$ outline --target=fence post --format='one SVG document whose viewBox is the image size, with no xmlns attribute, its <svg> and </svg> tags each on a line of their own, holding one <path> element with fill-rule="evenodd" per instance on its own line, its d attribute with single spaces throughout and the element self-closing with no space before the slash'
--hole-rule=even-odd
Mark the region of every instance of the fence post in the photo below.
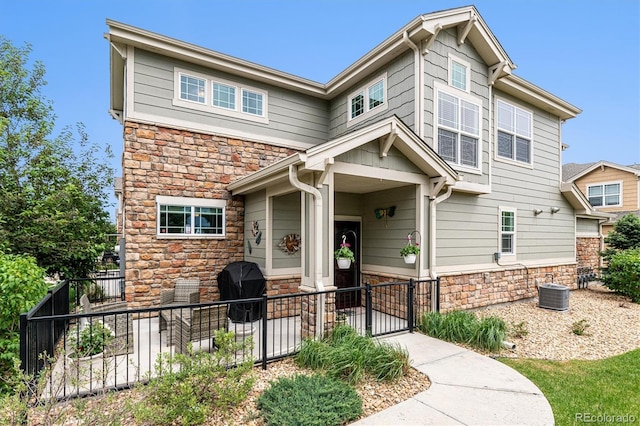
<svg viewBox="0 0 640 426">
<path fill-rule="evenodd" d="M 29 375 L 30 371 L 27 371 L 28 364 L 28 354 L 27 341 L 28 343 L 27 334 L 27 323 L 28 325 L 27 317 L 27 313 L 20 313 L 20 346 L 19 351 L 21 363 L 20 369 Z"/>
<path fill-rule="evenodd" d="M 372 334 L 372 288 L 370 284 L 366 282 L 365 287 L 365 301 L 366 305 L 365 312 L 365 328 L 367 335 L 371 336 Z"/>
<path fill-rule="evenodd" d="M 262 366 L 263 370 L 267 370 L 267 347 L 268 349 L 267 340 L 267 326 L 268 322 L 267 315 L 268 310 L 267 308 L 268 298 L 267 293 L 263 293 L 262 312 Z"/>
<path fill-rule="evenodd" d="M 414 332 L 414 295 L 415 283 L 413 278 L 410 278 L 408 285 L 407 298 L 407 318 L 409 330 L 410 334 Z"/>
<path fill-rule="evenodd" d="M 436 279 L 436 287 L 435 296 L 434 296 L 436 299 L 436 312 L 440 312 L 440 278 L 439 275 Z"/>
</svg>

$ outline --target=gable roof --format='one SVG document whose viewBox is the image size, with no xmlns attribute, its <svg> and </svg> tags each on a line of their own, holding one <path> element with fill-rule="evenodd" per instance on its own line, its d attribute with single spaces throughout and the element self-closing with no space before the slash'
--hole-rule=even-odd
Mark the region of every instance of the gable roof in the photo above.
<svg viewBox="0 0 640 426">
<path fill-rule="evenodd" d="M 505 92 L 529 102 L 564 119 L 573 118 L 582 111 L 578 108 L 521 78 L 515 76 L 511 73 L 516 67 L 473 5 L 420 15 L 393 34 L 327 83 L 323 84 L 188 43 L 108 19 L 109 32 L 104 37 L 110 41 L 111 91 L 111 111 L 114 116 L 121 114 L 124 107 L 124 66 L 127 53 L 126 46 L 132 46 L 207 67 L 324 99 L 332 99 L 375 70 L 388 63 L 405 51 L 411 49 L 409 41 L 414 43 L 426 40 L 423 52 L 428 52 L 428 47 L 443 29 L 456 28 L 459 45 L 468 39 L 488 66 L 492 68 L 496 87 Z"/>
<path fill-rule="evenodd" d="M 562 170 L 563 182 L 573 182 L 600 167 L 608 167 L 618 169 L 618 170 L 630 173 L 636 176 L 640 176 L 640 165 L 625 166 L 603 160 L 596 162 L 583 164 L 571 163 L 562 166 Z"/>
<path fill-rule="evenodd" d="M 332 163 L 334 158 L 344 153 L 376 140 L 380 140 L 380 156 L 384 157 L 392 145 L 429 177 L 443 177 L 445 185 L 453 185 L 458 179 L 457 172 L 430 147 L 423 142 L 417 135 L 396 116 L 392 116 L 306 150 L 292 155 L 269 166 L 237 180 L 227 186 L 233 195 L 250 193 L 287 180 L 289 167 L 294 165 L 302 174 L 317 171 L 323 172 Z"/>
</svg>

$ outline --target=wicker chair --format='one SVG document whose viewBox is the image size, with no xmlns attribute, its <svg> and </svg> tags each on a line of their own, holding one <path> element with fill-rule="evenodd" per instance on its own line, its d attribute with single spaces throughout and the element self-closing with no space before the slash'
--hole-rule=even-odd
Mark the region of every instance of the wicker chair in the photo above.
<svg viewBox="0 0 640 426">
<path fill-rule="evenodd" d="M 95 304 L 91 304 L 86 294 L 83 294 L 80 299 L 83 312 L 87 314 L 94 313 L 101 313 L 104 315 L 98 316 L 81 318 L 81 327 L 87 326 L 87 322 L 98 320 L 103 322 L 114 334 L 114 339 L 105 346 L 105 353 L 110 356 L 117 355 L 126 355 L 134 352 L 134 339 L 133 316 L 127 312 L 117 313 L 111 312 L 124 311 L 128 309 L 127 302 L 123 301 Z"/>
<path fill-rule="evenodd" d="M 200 299 L 199 289 L 200 285 L 199 279 L 177 279 L 175 289 L 163 290 L 161 293 L 160 308 L 164 308 L 160 311 L 159 320 L 159 331 L 168 330 L 170 338 L 172 338 L 174 325 L 177 317 L 180 313 L 180 309 L 170 309 L 172 306 L 194 304 L 199 303 Z"/>
<path fill-rule="evenodd" d="M 226 329 L 228 324 L 227 311 L 227 305 L 217 305 L 213 306 L 199 307 L 186 310 L 176 317 L 176 327 L 174 339 L 176 353 L 187 353 L 189 342 L 200 342 L 207 339 L 206 344 L 201 344 L 193 349 L 205 349 L 209 351 L 213 349 L 213 338 L 217 330 Z"/>
</svg>

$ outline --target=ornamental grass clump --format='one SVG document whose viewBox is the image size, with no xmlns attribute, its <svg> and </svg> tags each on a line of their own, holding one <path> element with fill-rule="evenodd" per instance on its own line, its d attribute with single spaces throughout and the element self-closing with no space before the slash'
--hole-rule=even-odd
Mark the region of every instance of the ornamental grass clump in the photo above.
<svg viewBox="0 0 640 426">
<path fill-rule="evenodd" d="M 299 366 L 321 370 L 331 377 L 341 379 L 351 384 L 357 383 L 367 375 L 379 381 L 390 381 L 395 380 L 407 374 L 410 364 L 407 351 L 399 346 L 375 341 L 370 336 L 361 336 L 351 327 L 347 325 L 339 325 L 322 340 L 305 339 L 299 352 L 295 359 Z"/>
<path fill-rule="evenodd" d="M 428 312 L 423 315 L 420 322 L 420 330 L 427 335 L 450 342 L 468 344 L 477 348 L 493 352 L 499 351 L 506 337 L 507 329 L 505 322 L 500 318 L 493 316 L 487 317 L 479 320 L 475 314 L 465 311 L 453 311 L 446 314 L 442 314 L 438 312 Z"/>
</svg>

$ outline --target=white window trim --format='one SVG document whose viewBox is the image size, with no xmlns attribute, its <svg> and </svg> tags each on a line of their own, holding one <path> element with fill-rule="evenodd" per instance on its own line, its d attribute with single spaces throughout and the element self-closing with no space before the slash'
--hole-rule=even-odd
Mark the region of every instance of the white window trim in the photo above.
<svg viewBox="0 0 640 426">
<path fill-rule="evenodd" d="M 224 239 L 226 236 L 226 200 L 183 197 L 165 196 L 157 195 L 156 198 L 156 237 L 159 239 Z M 159 217 L 160 209 L 160 205 L 188 206 L 191 207 L 200 207 L 221 208 L 223 220 L 222 230 L 222 234 L 218 235 L 208 234 L 169 234 L 160 232 L 160 222 Z"/>
<path fill-rule="evenodd" d="M 217 114 L 245 120 L 268 124 L 268 91 L 254 87 L 241 84 L 228 80 L 176 67 L 174 69 L 174 93 L 172 105 L 197 110 L 203 112 Z M 180 75 L 187 75 L 205 80 L 205 103 L 203 104 L 198 102 L 185 100 L 180 98 Z M 219 83 L 236 88 L 235 110 L 213 105 L 213 82 Z M 260 94 L 263 96 L 262 115 L 258 115 L 249 113 L 242 112 L 242 90 Z"/>
<path fill-rule="evenodd" d="M 364 85 L 353 91 L 347 96 L 347 128 L 369 118 L 379 113 L 388 109 L 388 86 L 387 73 L 385 73 L 369 81 Z M 384 102 L 376 107 L 369 109 L 369 90 L 367 89 L 381 81 L 383 82 L 384 98 Z M 363 91 L 364 93 L 364 99 L 365 109 L 364 113 L 351 119 L 352 111 L 352 106 L 351 99 Z"/>
<path fill-rule="evenodd" d="M 605 198 L 604 187 L 605 185 L 609 185 L 618 184 L 620 189 L 619 194 L 619 203 L 615 205 L 592 206 L 597 209 L 601 209 L 621 207 L 624 205 L 623 198 L 623 181 L 612 181 L 602 182 L 587 184 L 586 189 L 586 196 L 589 200 L 589 187 L 601 186 L 603 190 L 603 203 Z"/>
<path fill-rule="evenodd" d="M 469 62 L 462 59 L 454 55 L 450 54 L 448 56 L 448 86 L 451 88 L 468 93 L 470 93 L 471 77 L 471 66 Z M 466 67 L 467 72 L 466 73 L 465 89 L 461 89 L 457 87 L 452 85 L 453 71 L 452 62 L 456 62 Z"/>
<path fill-rule="evenodd" d="M 500 253 L 501 259 L 509 260 L 513 260 L 516 258 L 517 250 L 517 235 L 518 231 L 517 216 L 517 208 L 504 206 L 499 206 L 498 210 L 498 252 Z M 514 216 L 513 246 L 513 253 L 506 253 L 502 252 L 502 212 L 513 212 Z"/>
<path fill-rule="evenodd" d="M 434 80 L 434 93 L 433 102 L 434 106 L 433 127 L 433 143 L 435 151 L 438 152 L 438 130 L 440 126 L 438 123 L 439 110 L 438 109 L 438 93 L 441 91 L 447 94 L 475 104 L 479 107 L 478 137 L 477 161 L 478 167 L 476 168 L 456 163 L 447 162 L 451 167 L 458 171 L 462 171 L 467 173 L 482 175 L 482 159 L 483 145 L 484 141 L 482 136 L 483 132 L 483 104 L 481 99 L 464 92 L 460 90 Z M 461 133 L 475 137 L 477 136 L 464 132 Z M 462 131 L 458 130 L 456 132 L 460 133 Z M 445 130 L 450 128 L 443 127 Z M 457 89 L 454 91 L 451 89 Z"/>
<path fill-rule="evenodd" d="M 525 108 L 520 105 L 514 103 L 498 97 L 496 97 L 496 101 L 494 107 L 495 114 L 494 115 L 495 127 L 494 144 L 494 160 L 532 169 L 534 168 L 534 114 L 532 110 Z M 530 131 L 531 135 L 529 139 L 530 141 L 530 162 L 528 163 L 514 159 L 510 159 L 499 155 L 498 150 L 498 132 L 503 131 L 507 133 L 517 135 L 516 133 L 500 129 L 498 123 L 498 105 L 499 101 L 516 109 L 519 109 L 530 114 L 531 118 L 530 125 L 531 126 Z"/>
</svg>

